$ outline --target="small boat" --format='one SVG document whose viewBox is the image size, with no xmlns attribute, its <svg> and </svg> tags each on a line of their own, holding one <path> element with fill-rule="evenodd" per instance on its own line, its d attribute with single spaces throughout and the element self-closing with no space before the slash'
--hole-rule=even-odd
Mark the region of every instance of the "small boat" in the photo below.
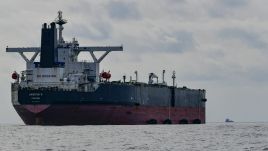
<svg viewBox="0 0 268 151">
<path fill-rule="evenodd" d="M 225 121 L 226 123 L 233 122 L 234 122 L 234 121 L 228 118 L 226 118 Z"/>
</svg>

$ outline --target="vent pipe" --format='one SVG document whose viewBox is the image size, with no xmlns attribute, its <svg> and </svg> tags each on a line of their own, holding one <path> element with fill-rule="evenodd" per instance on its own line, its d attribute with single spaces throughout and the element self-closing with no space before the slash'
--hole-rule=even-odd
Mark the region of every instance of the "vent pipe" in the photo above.
<svg viewBox="0 0 268 151">
<path fill-rule="evenodd" d="M 125 84 L 126 79 L 126 75 L 123 75 L 123 81 Z"/>
<path fill-rule="evenodd" d="M 163 70 L 162 75 L 162 83 L 165 84 L 166 84 L 164 77 L 165 75 L 165 70 Z"/>
<path fill-rule="evenodd" d="M 136 81 L 137 83 L 138 81 L 138 71 L 137 70 L 133 73 L 135 73 Z"/>
</svg>

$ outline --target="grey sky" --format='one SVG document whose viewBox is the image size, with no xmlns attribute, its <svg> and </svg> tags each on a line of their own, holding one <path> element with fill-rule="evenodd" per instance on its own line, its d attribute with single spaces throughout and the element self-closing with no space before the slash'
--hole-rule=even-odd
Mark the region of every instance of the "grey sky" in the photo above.
<svg viewBox="0 0 268 151">
<path fill-rule="evenodd" d="M 135 70 L 139 70 L 139 79 L 147 82 L 149 72 L 155 72 L 159 74 L 164 68 L 167 72 L 167 80 L 170 84 L 172 70 L 176 70 L 178 86 L 186 86 L 192 88 L 203 88 L 207 90 L 207 121 L 223 121 L 227 117 L 237 121 L 268 121 L 267 99 L 268 81 L 268 54 L 267 50 L 268 38 L 268 22 L 267 9 L 268 1 L 260 0 L 251 1 L 247 0 L 196 0 L 192 1 L 182 0 L 133 0 L 125 1 L 115 0 L 94 1 L 82 0 L 78 1 L 66 0 L 49 0 L 45 1 L 37 0 L 11 0 L 0 3 L 0 39 L 1 43 L 0 60 L 0 94 L 1 98 L 0 113 L 0 123 L 23 123 L 11 106 L 10 91 L 11 73 L 15 70 L 20 71 L 25 68 L 25 62 L 16 54 L 5 54 L 5 46 L 40 46 L 41 23 L 54 21 L 58 10 L 62 10 L 64 16 L 68 21 L 63 32 L 65 40 L 70 41 L 73 36 L 79 40 L 81 46 L 90 45 L 124 45 L 124 52 L 113 52 L 101 64 L 101 69 L 111 70 L 113 80 L 118 80 L 124 74 L 133 76 Z M 86 59 L 85 54 L 79 59 Z"/>
</svg>

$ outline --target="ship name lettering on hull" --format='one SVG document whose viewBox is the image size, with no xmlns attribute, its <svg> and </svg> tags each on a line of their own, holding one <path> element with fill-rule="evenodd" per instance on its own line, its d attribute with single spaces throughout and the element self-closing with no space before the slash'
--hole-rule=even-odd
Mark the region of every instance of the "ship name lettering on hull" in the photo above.
<svg viewBox="0 0 268 151">
<path fill-rule="evenodd" d="M 34 97 L 42 96 L 44 94 L 40 93 L 29 93 L 29 96 Z"/>
<path fill-rule="evenodd" d="M 56 75 L 37 75 L 38 78 L 42 78 L 40 77 L 45 78 L 56 77 Z"/>
</svg>

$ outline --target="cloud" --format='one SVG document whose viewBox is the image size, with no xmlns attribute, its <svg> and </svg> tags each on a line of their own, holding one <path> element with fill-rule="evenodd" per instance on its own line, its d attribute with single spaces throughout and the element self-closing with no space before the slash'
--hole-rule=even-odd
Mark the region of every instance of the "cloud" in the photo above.
<svg viewBox="0 0 268 151">
<path fill-rule="evenodd" d="M 82 24 L 72 23 L 71 27 L 70 28 L 66 33 L 66 35 L 76 35 L 76 37 L 81 38 L 92 40 L 105 40 L 109 38 L 110 38 L 111 34 L 113 31 L 113 29 L 111 25 L 107 22 L 105 22 L 101 20 L 100 20 L 96 22 L 89 22 L 89 24 Z"/>
<path fill-rule="evenodd" d="M 130 54 L 131 53 L 135 53 L 139 52 L 140 55 L 143 55 L 145 53 L 149 53 L 153 52 L 156 53 L 166 53 L 177 54 L 184 53 L 186 52 L 195 50 L 196 46 L 196 42 L 193 33 L 188 31 L 182 31 L 180 30 L 171 32 L 163 29 L 155 30 L 148 30 L 146 31 L 142 29 L 140 31 L 132 32 L 123 31 L 119 36 L 120 37 L 118 41 L 121 41 L 124 45 Z"/>
<path fill-rule="evenodd" d="M 194 35 L 190 32 L 184 31 L 178 31 L 171 34 L 166 34 L 164 33 L 160 35 L 159 36 L 158 43 L 156 40 L 155 42 L 159 52 L 177 53 L 180 53 L 193 50 L 195 47 L 195 42 L 193 36 Z"/>
<path fill-rule="evenodd" d="M 218 0 L 218 3 L 223 5 L 225 7 L 231 7 L 235 8 L 243 6 L 246 6 L 249 2 L 249 0 Z"/>
<path fill-rule="evenodd" d="M 209 15 L 212 17 L 234 17 L 230 15 L 233 15 L 239 12 L 239 10 L 243 9 L 247 6 L 250 1 L 248 0 L 216 0 L 218 1 L 214 1 L 208 10 Z"/>
<path fill-rule="evenodd" d="M 240 28 L 225 28 L 220 30 L 219 35 L 223 40 L 228 41 L 237 40 L 241 42 L 242 42 L 243 45 L 246 45 L 252 48 L 259 49 L 265 49 L 267 48 L 267 44 L 262 38 L 261 40 L 260 34 L 249 31 L 244 30 Z"/>
<path fill-rule="evenodd" d="M 268 81 L 268 66 L 267 68 L 264 64 L 264 66 L 259 66 L 251 68 L 249 68 L 242 74 L 245 75 L 249 83 L 250 82 L 254 82 L 255 84 L 257 83 L 259 85 L 266 85 Z"/>
<path fill-rule="evenodd" d="M 80 0 L 79 3 L 73 3 L 73 4 L 68 6 L 67 9 L 68 11 L 72 12 L 72 13 L 77 15 L 78 13 L 80 14 L 84 14 L 82 13 L 88 12 L 92 13 L 92 8 L 93 10 L 92 6 L 89 1 L 85 0 Z"/>
<path fill-rule="evenodd" d="M 133 2 L 117 1 L 112 1 L 107 4 L 108 13 L 110 17 L 115 19 L 122 20 L 136 19 L 140 19 L 141 17 L 141 16 L 138 10 L 137 4 Z"/>
</svg>

